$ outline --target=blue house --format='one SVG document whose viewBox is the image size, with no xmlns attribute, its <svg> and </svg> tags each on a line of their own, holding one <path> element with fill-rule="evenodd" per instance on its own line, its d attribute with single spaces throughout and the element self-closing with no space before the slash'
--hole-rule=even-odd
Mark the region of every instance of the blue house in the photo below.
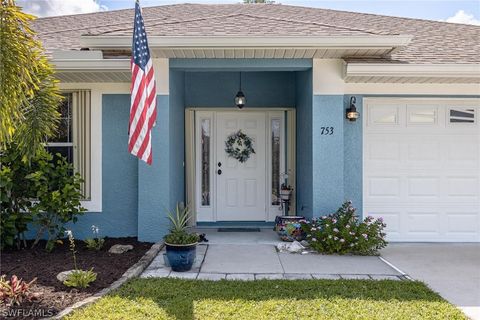
<svg viewBox="0 0 480 320">
<path fill-rule="evenodd" d="M 153 163 L 150 167 L 127 152 L 130 97 L 130 54 L 134 9 L 36 19 L 34 26 L 56 69 L 61 88 L 67 98 L 62 106 L 62 134 L 48 147 L 66 155 L 85 179 L 84 190 L 88 212 L 72 227 L 79 237 L 88 236 L 92 224 L 99 226 L 105 236 L 138 236 L 139 240 L 158 241 L 167 232 L 168 224 L 165 213 L 179 202 L 187 203 L 191 209 L 194 225 L 222 226 L 252 223 L 267 225 L 283 212 L 280 196 L 282 183 L 293 188 L 288 214 L 312 218 L 333 212 L 345 200 L 352 200 L 361 214 L 385 218 L 390 241 L 480 241 L 480 42 L 480 27 L 476 26 L 272 4 L 240 4 L 218 5 L 181 4 L 144 8 L 143 13 L 156 75 L 158 116 L 153 132 Z M 252 142 L 253 151 L 242 162 L 225 151 L 228 138 L 240 131 Z M 235 105 L 235 97 L 240 90 L 247 102 L 241 110 Z"/>
</svg>

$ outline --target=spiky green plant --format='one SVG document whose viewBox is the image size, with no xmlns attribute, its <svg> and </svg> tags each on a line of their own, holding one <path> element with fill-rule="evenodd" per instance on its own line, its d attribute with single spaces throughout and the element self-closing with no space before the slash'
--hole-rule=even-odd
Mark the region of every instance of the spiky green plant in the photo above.
<svg viewBox="0 0 480 320">
<path fill-rule="evenodd" d="M 191 218 L 189 209 L 188 207 L 184 207 L 177 203 L 176 207 L 175 212 L 173 212 L 169 210 L 167 213 L 167 217 L 170 221 L 171 223 L 170 232 L 175 233 L 179 232 L 183 232 L 186 230 L 188 222 Z"/>
<path fill-rule="evenodd" d="M 170 229 L 170 233 L 164 237 L 165 242 L 169 244 L 192 244 L 198 242 L 199 238 L 197 234 L 193 233 L 187 232 L 188 221 L 189 221 L 191 217 L 190 212 L 188 207 L 183 207 L 181 204 L 177 203 L 176 207 L 175 212 L 169 211 L 167 212 L 167 216 L 170 221 L 171 225 Z"/>
</svg>

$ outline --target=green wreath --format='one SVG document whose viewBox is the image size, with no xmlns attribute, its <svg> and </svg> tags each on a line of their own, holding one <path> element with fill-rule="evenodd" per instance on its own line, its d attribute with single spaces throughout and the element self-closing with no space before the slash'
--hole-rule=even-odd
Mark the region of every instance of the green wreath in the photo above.
<svg viewBox="0 0 480 320">
<path fill-rule="evenodd" d="M 225 146 L 226 146 L 225 150 L 229 157 L 236 158 L 239 162 L 243 163 L 247 161 L 252 153 L 255 154 L 255 150 L 253 148 L 253 143 L 252 139 L 245 134 L 240 130 L 228 136 L 225 142 Z"/>
</svg>

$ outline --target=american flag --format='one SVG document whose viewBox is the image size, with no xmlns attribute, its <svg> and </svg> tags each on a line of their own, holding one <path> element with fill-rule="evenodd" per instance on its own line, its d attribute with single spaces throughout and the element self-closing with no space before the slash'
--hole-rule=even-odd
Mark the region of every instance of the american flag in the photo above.
<svg viewBox="0 0 480 320">
<path fill-rule="evenodd" d="M 131 66 L 132 75 L 131 90 L 131 101 L 129 125 L 129 135 L 128 148 L 129 152 L 150 165 L 152 160 L 151 130 L 155 124 L 157 112 L 156 107 L 156 92 L 155 77 L 142 15 L 139 1 L 137 0 L 135 4 L 135 15 L 133 36 Z"/>
</svg>

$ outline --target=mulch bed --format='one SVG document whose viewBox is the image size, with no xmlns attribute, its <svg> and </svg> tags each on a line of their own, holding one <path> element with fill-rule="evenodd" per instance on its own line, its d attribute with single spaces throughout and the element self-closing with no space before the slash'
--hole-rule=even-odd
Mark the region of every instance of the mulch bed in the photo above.
<svg viewBox="0 0 480 320">
<path fill-rule="evenodd" d="M 7 319 L 35 319 L 55 315 L 63 309 L 107 287 L 122 276 L 124 272 L 138 261 L 151 247 L 153 243 L 140 242 L 134 237 L 128 238 L 105 238 L 105 245 L 100 251 L 88 250 L 82 241 L 76 241 L 77 265 L 79 269 L 88 270 L 93 267 L 93 271 L 97 274 L 97 279 L 87 289 L 78 289 L 66 287 L 56 278 L 57 274 L 63 271 L 74 269 L 72 254 L 69 248 L 68 238 L 61 245 L 57 245 L 53 252 L 49 253 L 44 250 L 45 243 L 41 242 L 33 249 L 27 249 L 16 251 L 3 250 L 0 254 L 0 274 L 6 274 L 8 279 L 14 274 L 27 281 L 37 278 L 33 291 L 41 294 L 37 300 L 30 302 L 26 302 L 15 309 L 21 309 L 16 315 Z M 108 253 L 109 248 L 115 244 L 133 245 L 134 249 L 122 254 L 114 254 Z M 5 306 L 0 305 L 0 319 L 5 317 Z"/>
</svg>

